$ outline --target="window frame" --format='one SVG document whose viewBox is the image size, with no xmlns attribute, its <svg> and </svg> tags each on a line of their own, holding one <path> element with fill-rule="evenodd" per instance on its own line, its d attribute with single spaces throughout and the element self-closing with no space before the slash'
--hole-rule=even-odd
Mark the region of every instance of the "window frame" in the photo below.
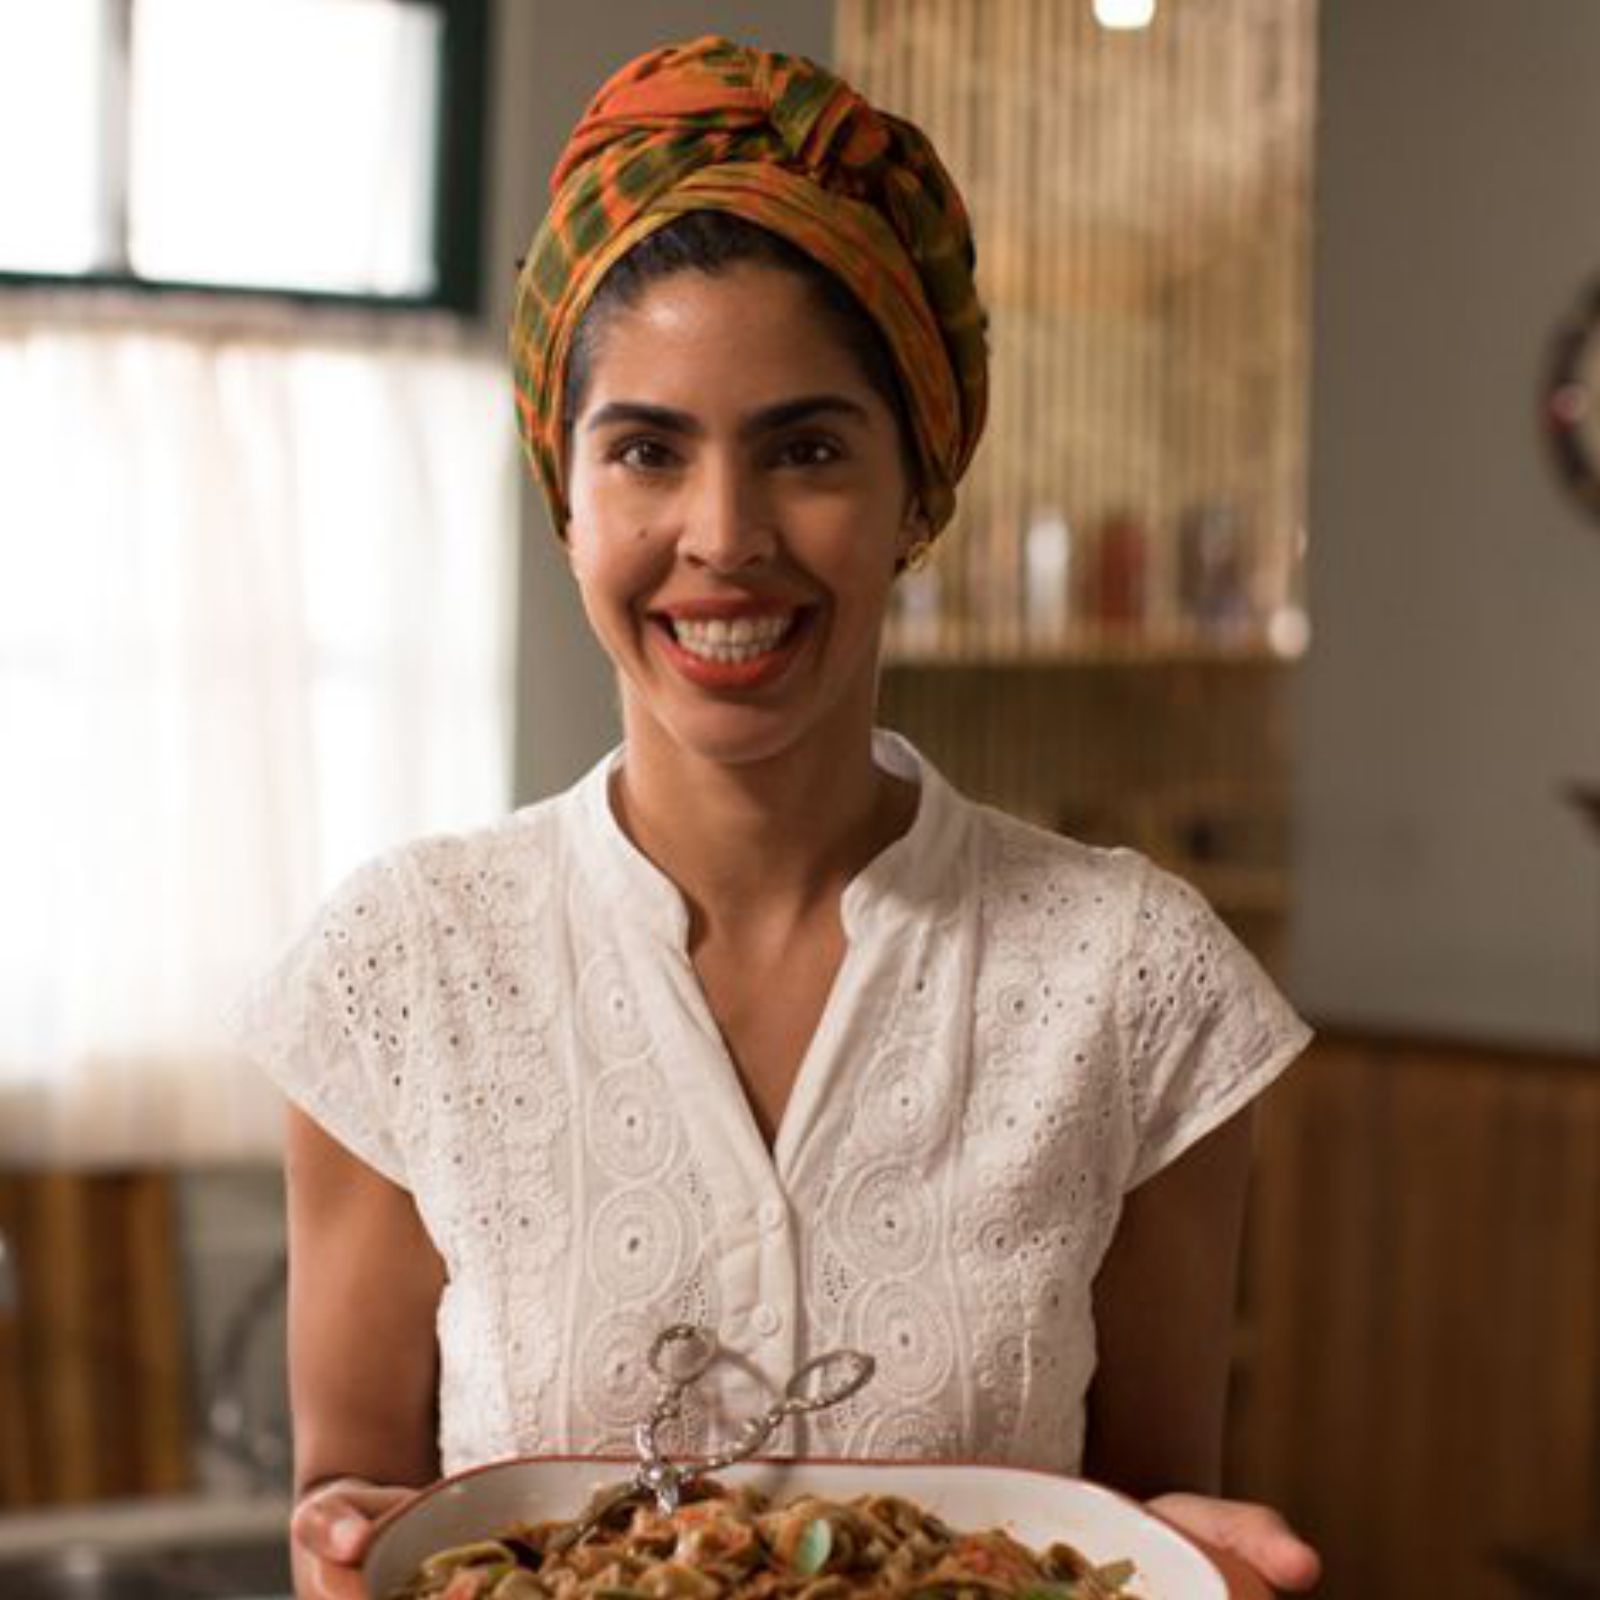
<svg viewBox="0 0 1600 1600">
<path fill-rule="evenodd" d="M 437 272 L 437 286 L 427 295 L 388 295 L 152 278 L 125 269 L 65 274 L 0 269 L 0 292 L 41 290 L 127 293 L 155 297 L 184 295 L 225 302 L 259 302 L 330 306 L 399 313 L 442 310 L 473 318 L 484 310 L 483 255 L 486 138 L 489 119 L 490 0 L 401 0 L 439 13 L 443 24 L 440 51 L 440 95 L 434 179 L 432 256 Z M 135 0 L 106 0 L 112 28 L 102 72 L 111 124 L 127 125 L 126 65 L 128 32 Z M 125 256 L 127 232 L 127 171 L 124 139 L 121 169 L 108 172 L 102 204 L 114 221 L 118 242 Z"/>
</svg>

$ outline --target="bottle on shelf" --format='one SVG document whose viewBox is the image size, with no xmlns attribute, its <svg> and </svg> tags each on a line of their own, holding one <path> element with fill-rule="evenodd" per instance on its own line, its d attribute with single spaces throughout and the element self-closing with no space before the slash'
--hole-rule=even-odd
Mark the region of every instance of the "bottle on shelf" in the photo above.
<svg viewBox="0 0 1600 1600">
<path fill-rule="evenodd" d="M 1117 510 L 1104 517 L 1096 531 L 1092 567 L 1087 576 L 1084 613 L 1095 622 L 1125 627 L 1141 624 L 1146 616 L 1148 552 L 1145 525 L 1129 510 Z"/>
<path fill-rule="evenodd" d="M 1024 536 L 1024 598 L 1025 633 L 1031 642 L 1061 641 L 1067 635 L 1071 619 L 1072 533 L 1065 516 L 1057 507 L 1045 507 L 1034 514 Z"/>
<path fill-rule="evenodd" d="M 1178 596 L 1181 615 L 1207 637 L 1234 638 L 1248 631 L 1251 619 L 1242 518 L 1233 503 L 1220 499 L 1197 502 L 1184 510 L 1178 524 Z"/>
</svg>

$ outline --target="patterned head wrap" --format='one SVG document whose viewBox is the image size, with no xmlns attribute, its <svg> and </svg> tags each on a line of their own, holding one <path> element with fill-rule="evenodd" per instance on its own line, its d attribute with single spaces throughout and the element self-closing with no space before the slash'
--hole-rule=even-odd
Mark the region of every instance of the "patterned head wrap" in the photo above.
<svg viewBox="0 0 1600 1600">
<path fill-rule="evenodd" d="M 970 461 L 987 412 L 987 357 L 983 314 L 974 288 L 974 245 L 962 200 L 926 137 L 910 123 L 876 110 L 837 77 L 807 60 L 709 38 L 648 53 L 625 66 L 602 87 L 575 129 L 551 179 L 552 204 L 522 267 L 511 333 L 521 437 L 559 530 L 568 522 L 563 463 L 563 395 L 574 332 L 606 271 L 641 239 L 683 212 L 726 211 L 766 228 L 810 256 L 847 286 L 884 335 L 906 397 L 919 463 L 918 499 L 933 531 L 943 527 L 954 509 L 954 487 Z"/>
</svg>

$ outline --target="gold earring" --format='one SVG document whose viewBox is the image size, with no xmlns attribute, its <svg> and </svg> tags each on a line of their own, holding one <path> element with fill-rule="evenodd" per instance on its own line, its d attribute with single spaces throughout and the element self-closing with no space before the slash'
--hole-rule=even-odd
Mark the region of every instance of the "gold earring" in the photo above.
<svg viewBox="0 0 1600 1600">
<path fill-rule="evenodd" d="M 902 559 L 902 569 L 914 573 L 924 570 L 931 559 L 932 539 L 925 537 L 920 537 L 909 546 Z"/>
</svg>

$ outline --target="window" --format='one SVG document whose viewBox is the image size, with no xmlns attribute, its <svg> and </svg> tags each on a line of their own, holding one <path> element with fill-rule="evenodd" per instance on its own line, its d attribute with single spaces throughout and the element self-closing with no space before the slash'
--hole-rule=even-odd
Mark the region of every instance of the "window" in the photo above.
<svg viewBox="0 0 1600 1600">
<path fill-rule="evenodd" d="M 0 284 L 59 282 L 126 287 L 231 290 L 476 311 L 487 22 L 485 0 L 50 0 L 0 0 L 0 148 L 29 155 L 0 166 Z"/>
<path fill-rule="evenodd" d="M 486 821 L 509 799 L 512 612 L 518 469 L 503 357 L 475 317 L 485 4 L 472 0 L 0 0 L 0 747 L 15 773 L 0 811 L 0 1165 L 215 1161 L 267 1155 L 277 1133 L 276 1097 L 226 1037 L 224 1008 L 346 870 L 401 838 Z"/>
</svg>

